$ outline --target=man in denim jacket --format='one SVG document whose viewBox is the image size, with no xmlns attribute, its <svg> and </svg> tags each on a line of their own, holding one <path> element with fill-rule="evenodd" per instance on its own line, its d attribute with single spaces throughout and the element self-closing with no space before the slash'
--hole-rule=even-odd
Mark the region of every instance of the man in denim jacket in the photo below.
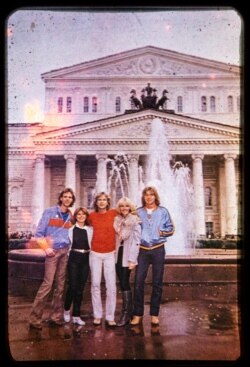
<svg viewBox="0 0 250 367">
<path fill-rule="evenodd" d="M 52 207 L 45 210 L 38 224 L 35 235 L 38 244 L 42 247 L 46 254 L 44 279 L 36 295 L 32 308 L 30 316 L 30 328 L 42 329 L 42 318 L 47 299 L 55 280 L 55 285 L 52 302 L 52 308 L 49 319 L 49 323 L 59 325 L 63 324 L 62 318 L 63 316 L 63 293 L 64 289 L 68 256 L 67 256 L 70 242 L 68 234 L 68 230 L 72 225 L 72 215 L 69 209 L 75 203 L 75 196 L 73 190 L 70 188 L 65 188 L 60 194 L 58 200 L 58 205 Z M 45 246 L 46 242 L 49 246 Z"/>
</svg>

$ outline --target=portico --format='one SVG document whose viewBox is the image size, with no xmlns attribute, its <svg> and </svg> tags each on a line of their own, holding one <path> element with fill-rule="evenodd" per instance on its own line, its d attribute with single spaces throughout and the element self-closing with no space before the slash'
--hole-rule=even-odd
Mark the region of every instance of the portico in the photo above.
<svg viewBox="0 0 250 367">
<path fill-rule="evenodd" d="M 93 191 L 108 191 L 109 169 L 107 165 L 108 158 L 113 158 L 118 152 L 122 152 L 128 159 L 128 188 L 126 194 L 140 206 L 140 169 L 145 173 L 149 135 L 153 118 L 159 116 L 164 123 L 166 132 L 172 131 L 169 142 L 172 163 L 179 160 L 190 167 L 194 191 L 195 228 L 198 234 L 202 236 L 206 236 L 206 222 L 212 222 L 214 231 L 223 236 L 227 234 L 235 236 L 238 232 L 238 210 L 237 197 L 238 193 L 237 180 L 239 176 L 239 128 L 223 126 L 223 129 L 216 124 L 178 116 L 169 115 L 165 113 L 147 110 L 138 112 L 134 114 L 111 118 L 94 123 L 75 126 L 62 131 L 58 130 L 36 135 L 34 141 L 36 148 L 34 163 L 33 180 L 35 189 L 32 194 L 33 212 L 33 225 L 35 226 L 45 207 L 55 200 L 59 180 L 62 187 L 70 185 L 76 193 L 77 198 L 76 205 L 84 205 L 90 208 Z M 113 186 L 109 187 L 113 206 L 121 195 L 119 191 L 119 185 L 116 191 Z M 206 203 L 205 192 L 206 187 L 212 188 L 210 203 Z"/>
</svg>

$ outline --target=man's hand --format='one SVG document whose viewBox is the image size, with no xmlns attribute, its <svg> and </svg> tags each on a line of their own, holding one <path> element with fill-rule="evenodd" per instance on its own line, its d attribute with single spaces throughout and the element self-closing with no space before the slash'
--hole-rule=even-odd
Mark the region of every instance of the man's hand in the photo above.
<svg viewBox="0 0 250 367">
<path fill-rule="evenodd" d="M 53 249 L 51 248 L 46 248 L 48 249 L 44 249 L 46 256 L 52 257 L 55 256 L 55 253 Z"/>
</svg>

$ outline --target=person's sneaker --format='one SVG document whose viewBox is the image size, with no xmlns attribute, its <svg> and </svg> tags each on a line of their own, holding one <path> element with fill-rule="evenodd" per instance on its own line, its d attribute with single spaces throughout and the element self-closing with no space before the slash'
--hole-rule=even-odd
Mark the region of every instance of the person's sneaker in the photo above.
<svg viewBox="0 0 250 367">
<path fill-rule="evenodd" d="M 73 323 L 76 324 L 81 325 L 85 325 L 85 323 L 80 317 L 76 317 L 73 316 L 72 320 L 73 318 Z"/>
<path fill-rule="evenodd" d="M 70 310 L 66 311 L 65 309 L 64 311 L 64 320 L 65 322 L 69 322 L 70 320 Z"/>
</svg>

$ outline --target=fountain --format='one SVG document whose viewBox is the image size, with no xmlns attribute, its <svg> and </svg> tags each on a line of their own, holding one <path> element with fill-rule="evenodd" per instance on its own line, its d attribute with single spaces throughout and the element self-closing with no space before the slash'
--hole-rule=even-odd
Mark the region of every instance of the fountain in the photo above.
<svg viewBox="0 0 250 367">
<path fill-rule="evenodd" d="M 151 134 L 148 151 L 148 158 L 145 176 L 145 186 L 155 186 L 159 193 L 161 201 L 161 205 L 165 206 L 169 211 L 175 226 L 175 234 L 169 238 L 166 247 L 167 254 L 187 254 L 192 248 L 195 241 L 193 217 L 193 188 L 190 175 L 190 168 L 179 160 L 171 167 L 170 162 L 171 158 L 169 154 L 169 148 L 165 130 L 162 122 L 159 118 L 155 118 L 152 122 Z"/>
<path fill-rule="evenodd" d="M 190 169 L 187 164 L 184 165 L 181 161 L 177 161 L 171 168 L 168 142 L 164 126 L 161 120 L 157 118 L 152 121 L 151 133 L 148 150 L 148 158 L 145 173 L 139 164 L 138 171 L 139 184 L 138 187 L 138 196 L 136 202 L 137 207 L 141 205 L 141 192 L 145 186 L 155 186 L 159 193 L 161 200 L 161 205 L 167 207 L 175 225 L 175 233 L 173 237 L 169 238 L 166 247 L 167 254 L 186 254 L 192 249 L 196 239 L 193 228 L 193 188 L 190 175 Z M 113 157 L 106 160 L 107 167 L 109 171 L 107 188 L 107 192 L 111 195 L 113 203 L 118 201 L 121 196 L 129 196 L 129 180 L 128 159 L 125 153 L 119 152 Z"/>
</svg>

